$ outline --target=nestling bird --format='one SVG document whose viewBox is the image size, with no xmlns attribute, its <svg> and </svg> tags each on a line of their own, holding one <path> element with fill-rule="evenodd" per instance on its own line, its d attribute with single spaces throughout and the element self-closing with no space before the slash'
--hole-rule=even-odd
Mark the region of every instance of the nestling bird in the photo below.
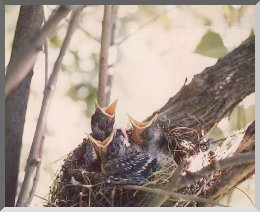
<svg viewBox="0 0 260 212">
<path fill-rule="evenodd" d="M 100 153 L 96 147 L 96 146 L 92 141 L 92 140 L 88 138 L 84 138 L 83 140 L 85 143 L 86 144 L 85 149 L 85 169 L 88 171 L 100 171 L 100 166 L 101 160 L 99 154 L 100 156 Z M 109 141 L 110 142 L 111 137 L 113 137 L 113 131 L 107 138 L 102 141 L 98 141 L 98 142 L 104 144 L 102 145 L 106 145 Z M 88 137 L 90 137 L 89 134 Z"/>
<path fill-rule="evenodd" d="M 126 142 L 127 142 L 123 132 L 119 129 L 113 131 L 109 137 L 103 142 L 97 140 L 90 135 L 88 135 L 88 139 L 93 143 L 95 151 L 99 156 L 101 160 L 101 171 L 106 175 L 128 180 L 128 182 L 133 183 L 142 183 L 155 169 L 157 162 L 156 158 L 152 159 L 149 155 L 141 152 L 133 151 L 127 147 Z"/>
<path fill-rule="evenodd" d="M 91 118 L 91 122 L 92 136 L 97 140 L 102 141 L 106 139 L 111 133 L 113 131 L 113 127 L 115 120 L 115 112 L 118 99 L 116 99 L 116 100 L 106 107 L 101 108 L 97 101 L 95 103 L 96 108 L 95 112 L 92 116 Z"/>
<path fill-rule="evenodd" d="M 138 121 L 133 118 L 129 115 L 128 116 L 130 121 L 132 125 L 132 129 L 130 131 L 130 140 L 134 148 L 140 151 L 143 151 L 150 155 L 154 158 L 157 158 L 159 163 L 162 164 L 167 161 L 163 158 L 167 155 L 168 143 L 166 138 L 164 134 L 161 130 L 155 123 L 157 119 L 158 115 L 159 114 L 155 114 L 149 121 L 143 122 Z"/>
</svg>

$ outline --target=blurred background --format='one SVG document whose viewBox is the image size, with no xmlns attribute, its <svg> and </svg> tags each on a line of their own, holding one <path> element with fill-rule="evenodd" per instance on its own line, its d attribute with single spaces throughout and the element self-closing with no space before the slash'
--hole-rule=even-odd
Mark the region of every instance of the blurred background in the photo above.
<svg viewBox="0 0 260 212">
<path fill-rule="evenodd" d="M 132 6 L 119 6 L 114 36 L 114 45 L 110 48 L 109 57 L 109 71 L 113 76 L 110 101 L 119 98 L 116 120 L 116 127 L 124 127 L 128 126 L 127 112 L 138 120 L 143 120 L 165 104 L 169 98 L 177 93 L 184 83 L 186 78 L 190 82 L 194 75 L 215 64 L 218 58 L 222 57 L 235 48 L 255 31 L 255 6 L 240 5 L 198 6 Z M 90 117 L 94 110 L 94 102 L 97 94 L 101 28 L 103 13 L 103 6 L 88 6 L 84 10 L 77 30 L 73 36 L 69 49 L 64 59 L 57 86 L 49 112 L 40 180 L 35 195 L 40 196 L 35 198 L 30 206 L 41 206 L 44 202 L 40 197 L 45 199 L 55 175 L 67 154 L 80 144 L 86 132 L 90 132 Z M 44 53 L 40 52 L 35 65 L 26 117 L 21 158 L 19 181 L 20 186 L 24 176 L 24 169 L 33 137 L 42 101 L 44 85 Z M 232 135 L 245 128 L 255 117 L 255 97 L 253 93 L 240 103 L 229 116 L 222 120 L 212 132 L 210 136 L 217 139 Z M 229 195 L 223 199 L 222 203 L 234 206 L 253 206 L 252 201 L 255 202 L 255 176 L 252 176 Z M 5 65 L 9 62 L 14 34 L 20 6 L 5 6 Z M 51 72 L 67 29 L 68 19 L 65 19 L 49 39 L 49 72 Z M 52 5 L 44 7 L 46 19 L 56 7 L 56 6 Z"/>
</svg>

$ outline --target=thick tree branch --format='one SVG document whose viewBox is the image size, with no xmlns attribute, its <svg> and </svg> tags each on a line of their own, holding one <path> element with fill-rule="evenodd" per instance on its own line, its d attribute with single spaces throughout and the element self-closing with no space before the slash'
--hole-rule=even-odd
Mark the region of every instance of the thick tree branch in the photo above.
<svg viewBox="0 0 260 212">
<path fill-rule="evenodd" d="M 184 85 L 178 93 L 174 97 L 170 98 L 167 104 L 154 113 L 159 113 L 158 124 L 163 125 L 170 125 L 169 130 L 181 126 L 195 128 L 199 133 L 202 126 L 207 132 L 217 123 L 223 118 L 242 100 L 248 95 L 255 91 L 255 37 L 253 36 L 244 42 L 237 48 L 221 59 L 213 66 L 206 68 L 202 73 L 195 75 L 190 84 Z"/>
<path fill-rule="evenodd" d="M 246 131 L 244 137 L 241 142 L 237 150 L 232 157 L 221 160 L 211 164 L 205 167 L 196 173 L 192 174 L 188 174 L 188 176 L 179 177 L 177 180 L 175 179 L 172 180 L 167 187 L 171 187 L 170 191 L 175 191 L 190 185 L 203 177 L 208 177 L 212 172 L 215 179 L 217 179 L 207 192 L 203 197 L 216 201 L 217 201 L 222 197 L 233 189 L 243 180 L 247 178 L 253 174 L 255 169 L 255 151 L 254 153 L 255 145 L 255 132 L 254 127 L 255 125 L 253 121 L 249 126 Z M 159 202 L 162 204 L 168 199 L 164 198 L 159 198 L 163 200 Z M 214 174 L 214 173 L 217 169 L 218 171 L 223 170 Z"/>
<path fill-rule="evenodd" d="M 255 163 L 253 163 L 246 166 L 236 166 L 228 169 L 221 173 L 218 177 L 218 179 L 214 184 L 211 190 L 207 192 L 206 197 L 211 199 L 214 200 L 218 200 L 233 190 L 239 183 L 253 175 L 255 172 Z M 246 131 L 245 135 L 235 154 L 235 155 L 239 155 L 241 153 L 253 151 L 255 151 L 255 122 L 254 122 L 249 125 L 249 126 Z"/>
<path fill-rule="evenodd" d="M 16 58 L 16 59 L 13 63 L 8 65 L 7 70 L 7 72 L 5 82 L 5 95 L 7 96 L 10 92 L 12 90 L 20 83 L 29 72 L 36 58 L 37 54 L 41 49 L 45 41 L 47 36 L 51 33 L 64 17 L 70 12 L 73 7 L 71 6 L 61 6 L 50 18 L 47 22 L 39 32 L 34 38 L 31 43 L 27 47 L 23 54 Z"/>
<path fill-rule="evenodd" d="M 76 28 L 79 16 L 83 8 L 82 6 L 74 11 L 71 17 L 66 36 L 62 45 L 60 52 L 56 61 L 54 65 L 53 71 L 49 79 L 47 87 L 44 93 L 44 95 L 40 113 L 38 120 L 34 137 L 33 141 L 27 162 L 26 167 L 26 171 L 23 183 L 18 198 L 16 206 L 25 206 L 25 204 L 28 200 L 27 199 L 28 192 L 31 180 L 36 168 L 41 161 L 40 155 L 40 151 L 43 147 L 41 142 L 45 132 L 45 128 L 46 124 L 47 116 L 51 101 L 53 96 L 57 81 L 59 72 L 62 64 L 62 61 L 67 50 L 72 36 Z"/>
<path fill-rule="evenodd" d="M 249 164 L 254 164 L 255 160 L 255 152 L 250 152 L 246 153 L 243 153 L 224 159 L 217 161 L 203 168 L 199 171 L 193 174 L 191 174 L 191 172 L 189 177 L 185 176 L 182 177 L 177 180 L 175 189 L 179 189 L 191 184 L 192 183 L 202 178 L 202 177 L 206 177 L 213 172 L 217 170 L 222 170 L 230 167 L 237 166 L 241 166 Z"/>
<path fill-rule="evenodd" d="M 104 8 L 104 15 L 102 23 L 101 47 L 100 53 L 99 70 L 99 78 L 98 87 L 97 100 L 100 106 L 104 107 L 106 103 L 106 87 L 108 78 L 107 73 L 107 63 L 109 52 L 109 48 L 111 43 L 112 33 L 112 29 L 114 18 L 113 20 L 113 15 L 116 11 L 112 5 L 105 5 Z"/>
<path fill-rule="evenodd" d="M 5 122 L 5 172 L 5 206 L 10 207 L 15 205 L 15 199 L 17 187 L 17 181 L 19 170 L 20 152 L 22 144 L 22 139 L 26 112 L 30 88 L 31 79 L 33 74 L 33 65 L 35 61 L 32 59 L 32 66 L 26 71 L 28 74 L 14 90 L 6 97 L 5 106 L 5 115 L 6 113 Z M 42 25 L 43 19 L 43 6 L 21 6 L 16 29 L 12 50 L 11 58 L 8 66 L 12 66 L 12 65 L 17 59 L 23 55 L 26 50 L 28 44 L 32 38 L 40 29 Z M 7 70 L 7 75 L 9 74 L 9 70 Z M 15 78 L 11 78 L 9 79 L 15 80 Z"/>
</svg>

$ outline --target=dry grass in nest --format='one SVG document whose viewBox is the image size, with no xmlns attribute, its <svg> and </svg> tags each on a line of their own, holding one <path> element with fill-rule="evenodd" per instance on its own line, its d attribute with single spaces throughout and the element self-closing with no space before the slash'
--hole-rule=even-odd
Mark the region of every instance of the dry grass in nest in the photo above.
<svg viewBox="0 0 260 212">
<path fill-rule="evenodd" d="M 68 156 L 64 161 L 64 163 L 53 184 L 50 189 L 49 197 L 46 206 L 49 207 L 53 206 L 64 207 L 85 207 L 90 206 L 94 207 L 103 206 L 147 206 L 156 194 L 142 190 L 128 189 L 126 185 L 129 184 L 123 180 L 116 180 L 104 175 L 100 172 L 89 172 L 84 169 L 85 158 L 84 156 L 86 143 L 84 142 L 80 145 L 72 152 Z M 169 183 L 172 178 L 174 173 L 178 167 L 179 162 L 187 155 L 191 156 L 197 154 L 200 149 L 199 142 L 189 141 L 186 139 L 190 136 L 184 135 L 192 133 L 198 134 L 195 130 L 186 128 L 177 128 L 169 132 L 168 137 L 168 147 L 170 152 L 166 159 L 168 162 L 157 171 L 152 174 L 142 186 L 144 188 L 152 188 L 156 189 L 167 190 Z M 180 193 L 198 196 L 208 190 L 209 185 L 213 178 L 209 179 L 202 178 L 202 179 L 179 191 Z M 168 200 L 164 202 L 162 206 L 196 206 L 197 202 L 173 198 L 168 198 Z M 201 139 L 199 135 L 196 139 Z M 174 162 L 178 160 L 178 164 Z"/>
<path fill-rule="evenodd" d="M 122 187 L 128 183 L 123 180 L 115 180 L 108 177 L 99 172 L 89 172 L 84 169 L 84 157 L 85 141 L 71 153 L 68 156 L 65 160 L 60 172 L 57 175 L 50 190 L 47 206 L 69 207 L 100 206 L 141 206 L 144 202 L 148 201 L 151 195 L 147 192 L 124 189 Z M 177 165 L 172 157 L 167 157 L 168 163 L 152 174 L 142 186 L 153 188 L 157 187 L 164 188 L 169 181 L 177 167 Z"/>
</svg>

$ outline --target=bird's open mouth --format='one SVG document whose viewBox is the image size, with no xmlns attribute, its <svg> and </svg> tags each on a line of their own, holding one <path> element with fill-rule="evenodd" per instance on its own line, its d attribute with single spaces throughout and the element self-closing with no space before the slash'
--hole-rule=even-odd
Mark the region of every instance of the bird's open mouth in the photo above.
<svg viewBox="0 0 260 212">
<path fill-rule="evenodd" d="M 95 103 L 96 108 L 99 108 L 103 114 L 109 117 L 113 118 L 115 115 L 116 108 L 118 100 L 117 98 L 116 100 L 106 107 L 103 107 L 103 108 L 99 105 L 97 101 Z"/>
</svg>

